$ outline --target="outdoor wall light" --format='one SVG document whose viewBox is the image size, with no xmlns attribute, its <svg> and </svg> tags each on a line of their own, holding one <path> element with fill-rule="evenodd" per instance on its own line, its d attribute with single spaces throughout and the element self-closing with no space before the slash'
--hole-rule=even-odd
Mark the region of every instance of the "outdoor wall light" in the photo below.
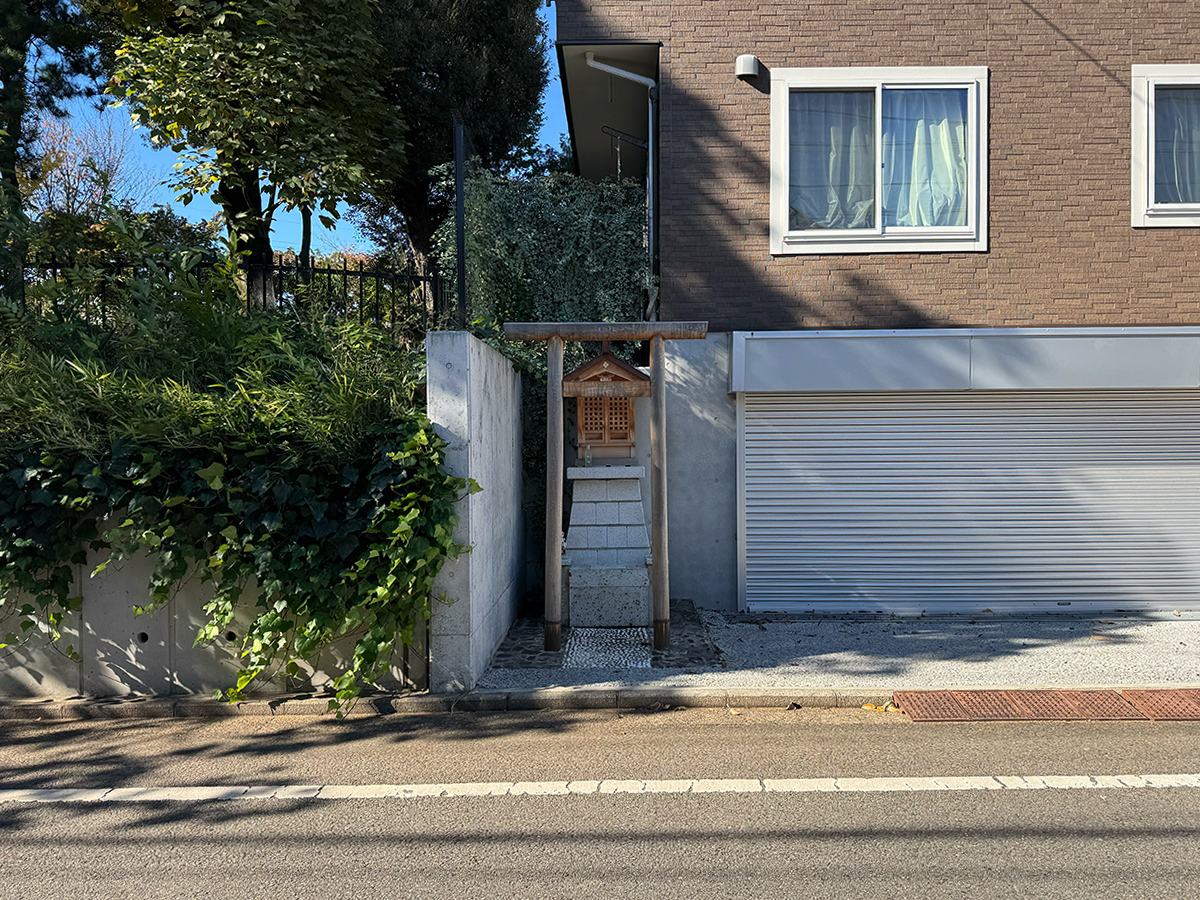
<svg viewBox="0 0 1200 900">
<path fill-rule="evenodd" d="M 735 76 L 744 81 L 749 81 L 758 77 L 760 68 L 760 64 L 757 58 L 752 54 L 743 54 L 736 57 L 735 68 Z"/>
</svg>

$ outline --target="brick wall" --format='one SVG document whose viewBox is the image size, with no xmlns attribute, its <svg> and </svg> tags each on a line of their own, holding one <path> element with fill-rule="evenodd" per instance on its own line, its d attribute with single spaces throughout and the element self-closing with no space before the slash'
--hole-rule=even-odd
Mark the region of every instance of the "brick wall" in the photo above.
<svg viewBox="0 0 1200 900">
<path fill-rule="evenodd" d="M 1062 0 L 954 2 L 747 0 L 558 0 L 558 40 L 653 39 L 660 40 L 660 201 L 661 303 L 665 319 L 708 319 L 711 330 L 853 327 L 1026 326 L 1200 324 L 1197 276 L 1200 229 L 1133 229 L 1130 225 L 1130 67 L 1135 63 L 1200 63 L 1200 4 L 1184 0 L 1066 2 Z M 772 257 L 768 251 L 769 101 L 767 78 L 750 85 L 733 78 L 734 58 L 752 52 L 767 67 L 985 65 L 989 66 L 989 252 Z"/>
</svg>

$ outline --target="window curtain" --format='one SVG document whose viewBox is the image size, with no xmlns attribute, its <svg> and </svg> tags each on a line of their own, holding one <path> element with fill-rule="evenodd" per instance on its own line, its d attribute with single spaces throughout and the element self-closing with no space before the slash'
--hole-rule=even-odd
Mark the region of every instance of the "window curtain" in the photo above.
<svg viewBox="0 0 1200 900">
<path fill-rule="evenodd" d="M 1200 88 L 1186 87 L 1160 87 L 1155 89 L 1155 203 L 1200 203 Z"/>
<path fill-rule="evenodd" d="M 790 230 L 873 228 L 875 204 L 874 91 L 793 91 L 790 96 Z"/>
<path fill-rule="evenodd" d="M 884 89 L 883 94 L 882 124 L 883 180 L 883 227 L 950 227 L 967 225 L 968 174 L 967 91 L 962 89 Z"/>
</svg>

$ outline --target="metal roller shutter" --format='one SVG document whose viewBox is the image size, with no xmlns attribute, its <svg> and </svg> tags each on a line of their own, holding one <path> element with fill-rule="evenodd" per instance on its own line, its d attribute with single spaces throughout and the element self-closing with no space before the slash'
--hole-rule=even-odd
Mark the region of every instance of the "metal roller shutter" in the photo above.
<svg viewBox="0 0 1200 900">
<path fill-rule="evenodd" d="M 743 598 L 749 610 L 922 611 L 928 613 L 990 610 L 1200 609 L 1200 392 L 1158 391 L 827 394 L 746 394 L 744 412 Z"/>
</svg>

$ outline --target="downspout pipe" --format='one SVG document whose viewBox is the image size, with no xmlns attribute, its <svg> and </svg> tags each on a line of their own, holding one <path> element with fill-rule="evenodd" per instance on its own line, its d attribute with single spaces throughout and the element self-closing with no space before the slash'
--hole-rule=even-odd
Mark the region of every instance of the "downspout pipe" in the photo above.
<svg viewBox="0 0 1200 900">
<path fill-rule="evenodd" d="M 652 275 L 657 275 L 658 265 L 656 219 L 656 163 L 655 142 L 657 119 L 657 107 L 658 95 L 656 80 L 596 60 L 594 52 L 588 50 L 585 54 L 585 62 L 588 67 L 647 87 L 648 99 L 647 174 L 647 197 L 648 241 L 652 256 Z M 651 285 L 651 300 L 646 311 L 647 320 L 657 320 L 657 288 Z"/>
</svg>

